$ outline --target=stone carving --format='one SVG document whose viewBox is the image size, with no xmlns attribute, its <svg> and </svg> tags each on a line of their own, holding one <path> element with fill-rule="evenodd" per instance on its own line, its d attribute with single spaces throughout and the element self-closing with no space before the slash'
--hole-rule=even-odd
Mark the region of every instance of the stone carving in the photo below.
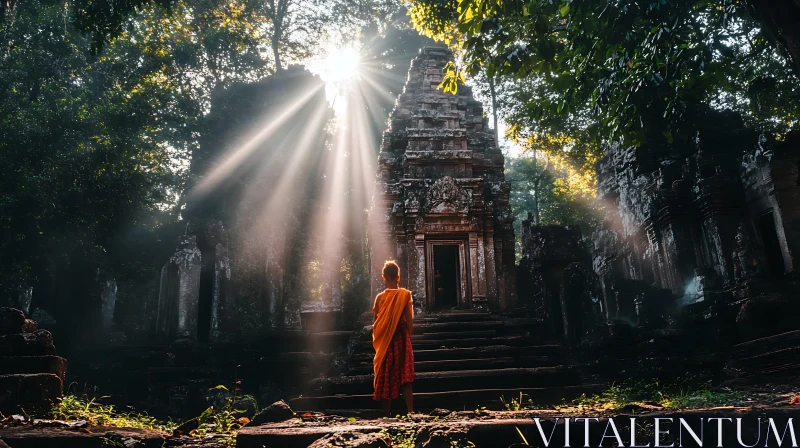
<svg viewBox="0 0 800 448">
<path fill-rule="evenodd" d="M 738 228 L 736 236 L 736 248 L 733 255 L 734 275 L 737 280 L 742 280 L 756 276 L 761 273 L 761 261 L 758 251 L 743 223 L 741 223 Z"/>
<path fill-rule="evenodd" d="M 428 194 L 428 212 L 433 213 L 468 213 L 471 196 L 468 192 L 458 186 L 455 180 L 452 177 L 446 176 L 435 181 Z"/>
</svg>

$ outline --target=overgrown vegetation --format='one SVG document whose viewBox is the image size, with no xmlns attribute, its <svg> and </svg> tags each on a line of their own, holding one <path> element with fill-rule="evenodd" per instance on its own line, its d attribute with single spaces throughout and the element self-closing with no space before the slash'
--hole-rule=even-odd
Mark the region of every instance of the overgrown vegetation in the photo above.
<svg viewBox="0 0 800 448">
<path fill-rule="evenodd" d="M 665 383 L 655 380 L 648 381 L 638 380 L 630 380 L 612 384 L 605 390 L 599 393 L 588 396 L 584 394 L 573 401 L 573 405 L 611 410 L 618 409 L 628 404 L 635 403 L 641 403 L 676 409 L 687 409 L 746 404 L 748 399 L 745 393 L 726 388 L 715 388 L 711 381 L 698 381 L 691 377 L 685 377 L 670 383 Z"/>
<path fill-rule="evenodd" d="M 163 422 L 145 413 L 133 412 L 121 412 L 112 405 L 106 405 L 98 403 L 95 398 L 91 398 L 87 396 L 67 395 L 56 405 L 50 410 L 50 417 L 57 420 L 71 421 L 85 420 L 89 426 L 108 426 L 169 431 L 174 425 L 170 422 Z"/>
<path fill-rule="evenodd" d="M 81 395 L 70 394 L 66 396 L 50 410 L 50 418 L 68 422 L 85 421 L 88 426 L 103 426 L 146 429 L 171 432 L 179 426 L 171 420 L 163 421 L 143 413 L 133 411 L 121 412 L 115 406 L 98 403 L 98 398 L 90 398 L 87 394 Z M 235 447 L 235 439 L 238 429 L 250 422 L 251 415 L 247 411 L 253 412 L 259 408 L 255 398 L 250 395 L 239 395 L 238 386 L 232 394 L 224 399 L 225 404 L 220 407 L 210 406 L 197 417 L 196 427 L 178 435 L 185 435 L 200 438 L 213 434 L 221 434 L 225 436 L 224 442 L 225 446 Z M 229 391 L 227 387 L 220 385 L 211 390 Z M 108 440 L 109 446 L 113 446 L 113 440 Z"/>
</svg>

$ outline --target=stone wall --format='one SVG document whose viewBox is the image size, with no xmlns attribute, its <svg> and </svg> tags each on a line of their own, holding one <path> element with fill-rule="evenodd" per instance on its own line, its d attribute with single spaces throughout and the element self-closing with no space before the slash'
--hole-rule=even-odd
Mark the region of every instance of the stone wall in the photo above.
<svg viewBox="0 0 800 448">
<path fill-rule="evenodd" d="M 800 243 L 800 217 L 796 206 L 800 193 L 798 166 L 800 159 L 800 142 L 795 134 L 790 134 L 780 143 L 750 132 L 726 130 L 699 132 L 696 147 L 628 148 L 618 145 L 611 146 L 598 164 L 598 197 L 604 204 L 606 215 L 603 225 L 594 236 L 593 267 L 599 278 L 607 320 L 621 320 L 637 326 L 660 315 L 670 319 L 685 318 L 692 322 L 714 324 L 718 335 L 731 342 L 743 336 L 731 325 L 745 302 L 796 292 L 794 258 Z"/>
</svg>

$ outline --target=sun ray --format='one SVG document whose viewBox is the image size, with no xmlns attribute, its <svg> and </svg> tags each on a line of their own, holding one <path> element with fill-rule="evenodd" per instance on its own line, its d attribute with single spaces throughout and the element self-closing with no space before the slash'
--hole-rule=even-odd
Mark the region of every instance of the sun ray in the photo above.
<svg viewBox="0 0 800 448">
<path fill-rule="evenodd" d="M 219 159 L 218 165 L 203 177 L 201 181 L 193 188 L 189 195 L 189 200 L 195 199 L 208 193 L 224 181 L 231 178 L 239 167 L 245 164 L 250 155 L 257 149 L 259 143 L 271 135 L 282 125 L 291 118 L 316 95 L 320 87 L 315 87 L 307 92 L 293 103 L 285 108 L 281 108 L 282 112 L 268 121 L 268 123 L 245 143 L 223 155 Z"/>
</svg>

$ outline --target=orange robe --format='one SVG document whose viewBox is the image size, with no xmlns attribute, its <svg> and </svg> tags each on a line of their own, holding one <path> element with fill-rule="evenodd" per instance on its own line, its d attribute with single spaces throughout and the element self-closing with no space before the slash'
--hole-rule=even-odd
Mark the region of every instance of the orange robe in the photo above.
<svg viewBox="0 0 800 448">
<path fill-rule="evenodd" d="M 413 316 L 413 306 L 411 303 L 411 292 L 405 288 L 387 289 L 377 295 L 372 312 L 376 315 L 372 330 L 373 346 L 376 353 L 373 361 L 374 373 L 374 385 L 376 385 L 380 369 L 386 357 L 389 346 L 406 307 L 411 307 L 412 318 Z"/>
</svg>

